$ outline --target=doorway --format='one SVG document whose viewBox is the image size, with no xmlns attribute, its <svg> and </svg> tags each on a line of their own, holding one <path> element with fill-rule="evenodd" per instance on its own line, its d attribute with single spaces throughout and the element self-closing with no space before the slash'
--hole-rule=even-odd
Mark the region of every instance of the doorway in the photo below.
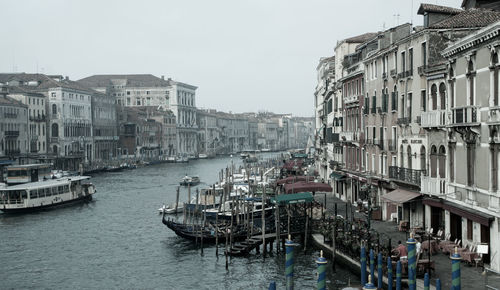
<svg viewBox="0 0 500 290">
<path fill-rule="evenodd" d="M 462 224 L 461 217 L 453 213 L 450 213 L 450 239 L 453 240 L 457 239 L 462 240 Z"/>
<path fill-rule="evenodd" d="M 489 227 L 481 224 L 481 243 L 489 244 L 488 245 L 488 254 L 483 254 L 483 263 L 488 264 L 490 263 L 490 254 L 489 254 L 491 249 L 490 248 L 490 231 Z"/>
</svg>

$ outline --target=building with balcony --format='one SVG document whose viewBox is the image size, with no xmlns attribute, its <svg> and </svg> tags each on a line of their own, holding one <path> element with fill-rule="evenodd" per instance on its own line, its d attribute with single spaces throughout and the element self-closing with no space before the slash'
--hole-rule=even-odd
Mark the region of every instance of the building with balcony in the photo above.
<svg viewBox="0 0 500 290">
<path fill-rule="evenodd" d="M 0 156 L 11 160 L 15 160 L 22 163 L 22 158 L 25 157 L 29 149 L 28 140 L 28 106 L 15 99 L 8 96 L 8 88 L 5 86 L 0 86 Z"/>
<path fill-rule="evenodd" d="M 46 125 L 47 121 L 46 108 L 46 98 L 43 94 L 34 92 L 30 90 L 30 86 L 27 87 L 13 86 L 10 89 L 9 96 L 19 101 L 28 106 L 28 152 L 27 152 L 30 157 L 34 159 L 47 153 L 47 134 Z"/>
<path fill-rule="evenodd" d="M 113 97 L 108 94 L 101 93 L 96 91 L 92 95 L 91 99 L 92 125 L 92 143 L 94 144 L 93 151 L 93 157 L 91 161 L 97 161 L 97 162 L 114 159 L 118 156 L 118 142 L 119 138 L 118 134 L 116 104 L 114 97 Z"/>
<path fill-rule="evenodd" d="M 218 149 L 221 154 L 220 149 L 221 149 L 219 139 L 220 141 L 220 130 L 217 124 L 217 117 L 216 110 L 209 110 L 198 109 L 197 115 L 198 137 L 198 145 L 199 147 L 198 152 L 201 154 L 205 154 L 208 156 L 212 157 L 216 156 Z"/>
<path fill-rule="evenodd" d="M 432 149 L 430 163 L 430 174 L 422 179 L 422 192 L 430 197 L 423 201 L 426 206 L 426 223 L 441 227 L 454 238 L 460 239 L 465 243 L 483 243 L 488 245 L 488 253 L 483 254 L 483 261 L 498 271 L 500 267 L 500 256 L 498 249 L 500 238 L 499 232 L 500 216 L 500 200 L 498 192 L 498 182 L 499 176 L 498 167 L 499 153 L 498 132 L 500 128 L 496 115 L 499 101 L 499 88 L 500 81 L 498 71 L 500 64 L 498 60 L 500 22 L 496 22 L 463 38 L 446 48 L 441 54 L 446 58 L 446 78 L 444 83 L 448 85 L 444 109 L 440 108 L 449 116 L 446 120 L 448 129 L 446 138 Z M 490 10 L 483 11 L 479 9 L 474 13 L 498 13 Z"/>
</svg>

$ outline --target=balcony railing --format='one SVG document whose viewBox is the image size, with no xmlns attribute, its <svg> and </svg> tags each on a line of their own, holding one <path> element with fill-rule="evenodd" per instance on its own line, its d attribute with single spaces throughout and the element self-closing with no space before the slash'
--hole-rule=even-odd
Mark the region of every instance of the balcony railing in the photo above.
<svg viewBox="0 0 500 290">
<path fill-rule="evenodd" d="M 447 186 L 446 181 L 444 178 L 434 177 L 430 177 L 422 174 L 421 179 L 421 193 L 424 194 L 432 195 L 436 196 L 441 195 L 445 195 L 447 190 Z"/>
<path fill-rule="evenodd" d="M 421 126 L 424 128 L 430 128 L 441 127 L 446 125 L 446 111 L 437 110 L 439 111 L 435 111 L 423 112 L 421 114 Z"/>
<path fill-rule="evenodd" d="M 16 155 L 20 154 L 20 149 L 9 149 L 5 150 L 5 155 Z"/>
<path fill-rule="evenodd" d="M 452 125 L 457 126 L 463 126 L 478 125 L 480 121 L 480 112 L 481 111 L 477 110 L 477 107 L 471 106 L 468 106 L 464 107 L 460 107 L 452 108 Z"/>
<path fill-rule="evenodd" d="M 30 116 L 29 119 L 30 121 L 37 122 L 42 122 L 46 121 L 46 116 L 44 115 L 39 115 L 37 116 Z"/>
<path fill-rule="evenodd" d="M 51 137 L 50 140 L 51 143 L 58 143 L 59 141 L 59 137 Z"/>
<path fill-rule="evenodd" d="M 14 138 L 19 137 L 19 131 L 15 131 L 11 130 L 12 131 L 5 131 L 4 135 L 6 136 L 4 137 L 9 137 Z"/>
<path fill-rule="evenodd" d="M 424 65 L 419 67 L 418 68 L 418 73 L 421 77 L 422 76 L 425 74 L 426 65 Z"/>
<path fill-rule="evenodd" d="M 347 142 L 352 142 L 354 139 L 354 132 L 346 132 L 344 131 L 339 133 L 340 141 Z"/>
<path fill-rule="evenodd" d="M 357 102 L 359 100 L 359 96 L 355 95 L 350 96 L 344 97 L 344 103 L 348 103 Z"/>
<path fill-rule="evenodd" d="M 394 166 L 389 166 L 389 176 L 392 180 L 393 179 L 416 185 L 420 186 L 421 182 L 421 174 L 425 174 L 426 170 L 417 170 L 413 169 Z"/>
<path fill-rule="evenodd" d="M 394 78 L 395 77 L 397 76 L 397 70 L 396 69 L 392 69 L 390 72 L 390 76 Z"/>
<path fill-rule="evenodd" d="M 407 117 L 403 117 L 405 118 L 398 118 L 397 123 L 399 125 L 408 125 L 410 123 L 410 119 Z"/>
</svg>

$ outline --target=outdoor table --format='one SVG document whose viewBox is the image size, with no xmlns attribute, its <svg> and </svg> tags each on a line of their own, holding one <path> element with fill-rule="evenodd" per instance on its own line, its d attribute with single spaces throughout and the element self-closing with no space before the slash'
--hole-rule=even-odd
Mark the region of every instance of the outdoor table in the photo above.
<svg viewBox="0 0 500 290">
<path fill-rule="evenodd" d="M 475 259 L 479 257 L 479 254 L 475 252 L 469 252 L 465 251 L 467 252 L 463 252 L 459 255 L 461 255 L 462 259 L 470 264 L 475 263 Z"/>
<path fill-rule="evenodd" d="M 431 255 L 437 253 L 439 246 L 438 248 L 438 244 L 436 240 L 431 240 L 430 243 L 430 247 Z M 426 240 L 421 243 L 421 252 L 423 252 L 423 250 L 429 250 L 429 242 L 430 241 Z"/>
</svg>

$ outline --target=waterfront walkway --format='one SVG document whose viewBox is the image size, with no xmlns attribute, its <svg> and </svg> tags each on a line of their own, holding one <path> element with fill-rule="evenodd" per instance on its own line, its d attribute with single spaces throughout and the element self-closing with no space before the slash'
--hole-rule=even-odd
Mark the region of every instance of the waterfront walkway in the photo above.
<svg viewBox="0 0 500 290">
<path fill-rule="evenodd" d="M 500 290 L 500 277 L 496 276 L 487 276 L 483 275 L 483 268 L 479 267 L 469 266 L 462 262 L 461 267 L 461 277 L 462 289 L 485 289 L 486 281 L 488 277 L 488 284 Z M 451 283 L 451 261 L 448 256 L 439 252 L 431 256 L 431 260 L 435 261 L 435 271 L 432 271 L 431 284 L 435 284 L 435 279 L 440 278 L 442 285 L 442 289 L 450 289 Z M 405 244 L 408 238 L 408 233 L 398 231 L 397 224 L 393 222 L 375 221 L 371 220 L 371 228 L 382 234 L 386 238 L 391 238 L 393 247 L 397 246 L 397 242 L 400 241 Z M 330 194 L 327 194 L 326 203 L 327 213 L 334 215 L 334 204 L 337 203 L 337 214 L 346 217 L 346 203 Z M 366 219 L 366 215 L 362 213 L 357 212 L 353 209 L 355 218 Z M 324 203 L 324 194 L 316 194 L 315 199 L 319 202 Z M 350 208 L 349 206 L 347 216 L 351 218 Z"/>
</svg>

